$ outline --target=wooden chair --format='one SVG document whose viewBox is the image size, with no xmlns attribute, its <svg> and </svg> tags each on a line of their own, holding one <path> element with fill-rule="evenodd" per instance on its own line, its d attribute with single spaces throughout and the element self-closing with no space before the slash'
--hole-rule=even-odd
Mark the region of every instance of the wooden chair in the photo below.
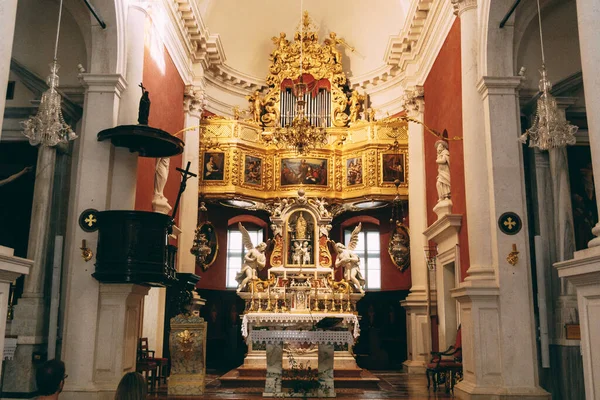
<svg viewBox="0 0 600 400">
<path fill-rule="evenodd" d="M 156 383 L 160 384 L 161 378 L 165 384 L 167 378 L 168 358 L 155 358 L 155 350 L 150 350 L 148 344 L 148 338 L 139 338 L 138 343 L 138 361 L 143 366 L 147 365 L 150 368 L 155 368 L 150 378 L 151 388 L 153 391 Z"/>
<path fill-rule="evenodd" d="M 458 327 L 455 344 L 443 352 L 431 352 L 432 358 L 427 365 L 426 373 L 427 381 L 427 387 L 429 388 L 431 384 L 431 380 L 433 380 L 433 387 L 436 392 L 441 383 L 445 383 L 447 393 L 453 391 L 456 380 L 462 378 L 462 347 L 461 326 Z"/>
</svg>

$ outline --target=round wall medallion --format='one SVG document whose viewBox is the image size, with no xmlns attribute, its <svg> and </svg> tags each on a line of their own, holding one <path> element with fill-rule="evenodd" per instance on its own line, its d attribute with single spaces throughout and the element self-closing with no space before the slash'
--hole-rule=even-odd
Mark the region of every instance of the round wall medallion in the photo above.
<svg viewBox="0 0 600 400">
<path fill-rule="evenodd" d="M 86 232 L 95 232 L 98 228 L 97 224 L 98 222 L 98 211 L 95 209 L 85 209 L 81 214 L 79 218 L 79 224 L 82 230 Z"/>
<path fill-rule="evenodd" d="M 522 221 L 520 217 L 516 213 L 512 212 L 505 212 L 499 217 L 498 222 L 499 229 L 505 234 L 510 235 L 515 235 L 521 230 L 522 226 Z"/>
</svg>

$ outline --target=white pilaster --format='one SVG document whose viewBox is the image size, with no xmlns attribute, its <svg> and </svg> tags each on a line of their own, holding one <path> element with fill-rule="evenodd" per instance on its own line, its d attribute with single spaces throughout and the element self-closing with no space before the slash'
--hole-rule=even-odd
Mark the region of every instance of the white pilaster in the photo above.
<svg viewBox="0 0 600 400">
<path fill-rule="evenodd" d="M 593 171 L 596 176 L 600 176 L 600 98 L 598 94 L 600 90 L 600 52 L 598 48 L 600 41 L 600 31 L 597 26 L 600 16 L 600 4 L 595 0 L 577 0 L 578 27 L 583 80 L 585 92 L 585 103 Z M 591 240 L 588 247 L 600 246 L 600 222 L 591 230 L 597 237 Z M 595 184 L 595 190 L 597 205 L 600 211 L 600 184 Z"/>
<path fill-rule="evenodd" d="M 451 0 L 460 19 L 461 27 L 461 59 L 462 107 L 464 162 L 466 213 L 472 217 L 467 218 L 470 267 L 468 271 L 467 281 L 479 280 L 486 281 L 488 285 L 493 285 L 494 271 L 491 265 L 492 260 L 490 215 L 490 189 L 488 185 L 488 156 L 481 146 L 485 144 L 483 103 L 477 89 L 477 84 L 479 80 L 478 61 L 479 46 L 478 35 L 477 0 Z"/>
<path fill-rule="evenodd" d="M 185 218 L 179 218 L 179 224 L 181 231 L 178 241 L 177 272 L 195 273 L 196 260 L 194 255 L 189 252 L 192 247 L 198 220 L 198 177 L 191 177 L 187 182 L 187 187 L 180 200 L 180 216 L 185 216 Z M 204 95 L 203 90 L 193 86 L 187 86 L 184 96 L 184 128 L 194 128 L 185 132 L 185 146 L 182 161 L 182 168 L 186 167 L 188 162 L 190 162 L 190 171 L 200 175 L 199 150 L 200 146 L 199 135 L 200 129 L 199 127 L 201 115 L 204 107 Z"/>
<path fill-rule="evenodd" d="M 496 277 L 497 287 L 470 282 L 455 290 L 454 295 L 460 302 L 463 339 L 464 380 L 456 386 L 455 391 L 459 398 L 487 398 L 491 396 L 519 398 L 549 398 L 549 394 L 538 387 L 535 329 L 528 247 L 523 169 L 523 163 L 520 144 L 516 141 L 519 134 L 519 115 L 516 89 L 521 81 L 521 77 L 484 77 L 478 86 L 483 99 L 485 122 L 483 131 L 485 135 L 485 148 L 489 164 L 490 210 L 493 217 L 487 221 L 490 227 L 492 250 L 492 264 Z M 524 226 L 520 232 L 514 235 L 503 235 L 495 225 L 500 215 L 510 210 L 521 216 Z M 519 260 L 515 266 L 510 265 L 505 258 L 514 244 L 520 252 Z"/>
<path fill-rule="evenodd" d="M 81 256 L 81 240 L 85 239 L 89 248 L 97 249 L 97 233 L 84 233 L 78 225 L 78 218 L 81 212 L 88 208 L 94 208 L 102 211 L 108 208 L 111 191 L 122 189 L 112 185 L 109 173 L 114 166 L 111 161 L 112 144 L 108 141 L 97 142 L 97 133 L 102 130 L 116 126 L 120 97 L 127 84 L 121 75 L 82 74 L 82 80 L 86 88 L 82 129 L 82 134 L 75 144 L 69 207 L 70 211 L 67 223 L 67 239 L 64 252 L 64 267 L 66 271 L 66 291 L 62 359 L 69 367 L 69 377 L 65 385 L 63 396 L 67 398 L 69 392 L 84 391 L 95 393 L 95 367 L 94 363 L 98 329 L 98 316 L 100 293 L 99 284 L 91 275 L 94 271 L 95 258 L 86 263 Z"/>
<path fill-rule="evenodd" d="M 18 0 L 3 0 L 0 4 L 0 140 L 1 138 L 3 120 L 6 98 L 6 92 L 10 69 L 10 63 L 12 51 L 14 34 L 16 19 L 17 6 Z"/>
<path fill-rule="evenodd" d="M 427 270 L 424 251 L 427 242 L 423 233 L 427 228 L 426 197 L 425 187 L 424 132 L 423 125 L 412 122 L 408 123 L 409 169 L 409 187 L 409 202 L 410 228 L 412 233 L 410 242 L 411 258 L 411 279 L 412 285 L 409 295 L 401 304 L 405 309 L 407 314 L 408 359 L 404 364 L 409 373 L 422 373 L 429 358 L 431 349 L 430 326 L 427 315 Z M 404 99 L 404 107 L 410 117 L 423 122 L 424 110 L 424 91 L 422 86 L 417 86 L 406 91 Z"/>
<path fill-rule="evenodd" d="M 138 86 L 143 80 L 146 22 L 148 17 L 147 9 L 139 4 L 129 6 L 127 14 L 127 56 L 126 79 L 130 87 L 122 93 L 119 108 L 118 125 L 137 125 L 139 102 L 142 92 Z M 137 178 L 138 154 L 130 152 L 128 148 L 112 147 L 113 164 L 119 168 L 113 168 L 111 177 L 114 187 L 120 188 L 111 192 L 110 201 L 107 208 L 112 210 L 133 209 L 135 204 L 135 199 Z"/>
</svg>

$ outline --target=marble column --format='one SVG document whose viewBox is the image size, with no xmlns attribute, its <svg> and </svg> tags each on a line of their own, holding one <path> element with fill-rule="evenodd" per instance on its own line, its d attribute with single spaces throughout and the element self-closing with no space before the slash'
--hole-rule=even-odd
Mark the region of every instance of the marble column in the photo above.
<svg viewBox="0 0 600 400">
<path fill-rule="evenodd" d="M 483 77 L 478 86 L 483 100 L 485 119 L 483 130 L 485 137 L 485 151 L 489 160 L 490 210 L 494 218 L 488 221 L 490 227 L 496 224 L 497 218 L 506 211 L 513 211 L 522 218 L 524 226 L 518 234 L 504 235 L 496 228 L 491 231 L 492 261 L 497 281 L 497 287 L 466 283 L 452 293 L 460 301 L 463 343 L 464 378 L 454 389 L 459 398 L 550 398 L 549 394 L 538 386 L 536 332 L 532 293 L 532 281 L 529 260 L 526 210 L 522 150 L 517 140 L 520 133 L 517 88 L 521 81 L 521 77 Z M 509 264 L 506 258 L 513 245 L 517 247 L 520 259 L 515 266 Z"/>
<path fill-rule="evenodd" d="M 407 334 L 408 358 L 403 364 L 408 373 L 423 373 L 430 356 L 431 346 L 427 313 L 427 275 L 428 271 L 424 254 L 424 247 L 428 245 L 423 233 L 427 228 L 426 193 L 425 189 L 424 130 L 423 125 L 409 121 L 408 127 L 409 167 L 409 181 L 417 184 L 409 184 L 409 209 L 411 236 L 410 240 L 411 260 L 411 279 L 412 285 L 409 295 L 401 304 L 405 309 L 407 314 Z M 417 86 L 405 91 L 404 107 L 410 117 L 423 122 L 424 114 L 424 91 L 422 86 Z"/>
<path fill-rule="evenodd" d="M 196 261 L 194 255 L 190 253 L 193 243 L 198 220 L 198 177 L 192 177 L 188 180 L 186 190 L 182 195 L 180 202 L 180 208 L 179 215 L 187 217 L 178 219 L 181 231 L 178 238 L 177 272 L 195 273 Z M 184 133 L 184 138 L 185 146 L 182 161 L 182 168 L 186 167 L 188 162 L 190 162 L 190 171 L 200 175 L 200 165 L 199 160 L 200 154 L 199 127 L 201 115 L 204 107 L 204 99 L 203 90 L 191 85 L 186 87 L 184 98 L 184 128 L 198 127 L 199 128 L 189 130 Z"/>
<path fill-rule="evenodd" d="M 113 146 L 109 141 L 97 142 L 97 133 L 102 130 L 116 126 L 121 93 L 125 90 L 126 82 L 120 74 L 82 74 L 82 81 L 86 89 L 81 135 L 75 144 L 72 172 L 72 185 L 64 257 L 64 264 L 66 288 L 65 294 L 63 342 L 61 358 L 66 364 L 70 374 L 60 398 L 71 399 L 97 399 L 99 395 L 95 384 L 96 374 L 94 361 L 97 350 L 113 351 L 103 345 L 98 336 L 98 311 L 100 307 L 100 285 L 91 275 L 94 271 L 94 258 L 89 262 L 83 261 L 80 248 L 82 238 L 87 241 L 88 247 L 95 250 L 97 246 L 97 233 L 84 233 L 78 225 L 78 218 L 82 211 L 88 208 L 103 210 L 110 209 L 111 191 L 121 189 L 112 185 L 110 170 L 120 165 L 114 165 L 111 155 Z"/>
<path fill-rule="evenodd" d="M 319 398 L 336 397 L 334 386 L 334 345 L 322 343 L 318 345 L 318 373 L 319 387 L 317 394 Z"/>
<path fill-rule="evenodd" d="M 483 130 L 484 124 L 484 117 L 483 104 L 477 88 L 481 73 L 478 68 L 479 40 L 477 0 L 452 0 L 455 11 L 460 19 L 461 37 L 461 69 L 463 137 L 466 213 L 471 217 L 467 219 L 470 266 L 468 270 L 467 283 L 478 279 L 480 285 L 494 286 L 495 274 L 492 265 L 492 231 L 490 223 L 491 216 L 490 209 L 490 190 L 488 180 L 488 155 L 486 151 L 482 151 L 486 141 Z"/>
<path fill-rule="evenodd" d="M 1 138 L 4 112 L 6 100 L 6 92 L 10 70 L 10 63 L 12 51 L 15 26 L 18 0 L 3 0 L 0 3 L 0 140 Z"/>
<path fill-rule="evenodd" d="M 578 28 L 582 70 L 585 93 L 585 103 L 593 171 L 596 176 L 600 175 L 600 139 L 600 98 L 598 94 L 600 90 L 600 52 L 598 46 L 600 42 L 600 31 L 597 26 L 600 16 L 600 5 L 597 0 L 577 0 L 577 6 Z M 592 239 L 588 245 L 590 247 L 600 246 L 600 221 L 592 230 L 596 238 Z M 600 184 L 595 184 L 595 192 L 598 208 L 600 211 Z"/>
<path fill-rule="evenodd" d="M 22 275 L 27 275 L 33 265 L 33 261 L 17 257 L 14 256 L 14 250 L 0 245 L 0 349 L 4 349 L 8 306 L 11 285 L 16 279 Z M 0 363 L 0 376 L 2 373 L 3 363 Z"/>
<path fill-rule="evenodd" d="M 6 362 L 4 391 L 29 393 L 35 390 L 34 373 L 31 360 L 34 352 L 45 351 L 48 335 L 48 326 L 49 304 L 48 297 L 44 296 L 44 284 L 47 270 L 51 267 L 54 239 L 50 238 L 51 212 L 56 161 L 56 148 L 39 146 L 29 236 L 27 257 L 35 262 L 29 272 L 24 281 L 23 293 L 14 309 L 14 319 L 11 324 L 10 334 L 17 336 L 20 344 L 14 359 Z"/>
</svg>

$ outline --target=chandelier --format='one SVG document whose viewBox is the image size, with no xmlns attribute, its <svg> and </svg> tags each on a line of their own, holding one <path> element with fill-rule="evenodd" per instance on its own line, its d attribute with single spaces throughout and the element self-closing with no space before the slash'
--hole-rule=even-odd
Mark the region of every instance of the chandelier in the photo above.
<svg viewBox="0 0 600 400">
<path fill-rule="evenodd" d="M 545 64 L 541 19 L 539 0 L 537 2 L 540 34 L 540 38 L 542 61 L 542 66 L 540 71 L 541 77 L 539 88 L 541 94 L 537 101 L 537 108 L 535 118 L 532 126 L 518 139 L 524 144 L 529 137 L 529 147 L 536 147 L 542 150 L 548 150 L 554 148 L 559 148 L 576 143 L 575 133 L 579 130 L 577 126 L 569 124 L 562 112 L 557 107 L 556 100 L 550 92 L 552 88 L 552 83 L 548 80 Z"/>
<path fill-rule="evenodd" d="M 60 143 L 66 143 L 77 138 L 77 136 L 65 121 L 62 114 L 61 107 L 61 103 L 62 99 L 56 88 L 59 84 L 59 78 L 57 73 L 60 66 L 57 62 L 57 53 L 63 1 L 61 0 L 59 7 L 58 22 L 53 61 L 50 65 L 50 74 L 47 78 L 46 82 L 50 88 L 42 94 L 37 114 L 22 123 L 24 130 L 23 134 L 28 138 L 31 145 L 55 146 Z"/>
<path fill-rule="evenodd" d="M 302 21 L 303 11 L 302 1 L 301 0 L 300 47 L 299 72 L 298 82 L 294 84 L 293 92 L 297 99 L 296 106 L 295 115 L 291 122 L 282 127 L 278 119 L 277 125 L 272 132 L 265 133 L 264 137 L 269 141 L 273 141 L 277 146 L 291 148 L 301 155 L 305 154 L 317 148 L 327 145 L 328 139 L 325 120 L 324 116 L 315 114 L 307 115 L 305 109 L 306 101 L 303 99 L 312 92 L 303 81 L 303 53 L 304 33 L 303 29 L 304 25 Z M 311 121 L 319 121 L 320 126 L 316 126 L 312 125 Z M 289 121 L 289 116 L 284 120 Z"/>
</svg>

